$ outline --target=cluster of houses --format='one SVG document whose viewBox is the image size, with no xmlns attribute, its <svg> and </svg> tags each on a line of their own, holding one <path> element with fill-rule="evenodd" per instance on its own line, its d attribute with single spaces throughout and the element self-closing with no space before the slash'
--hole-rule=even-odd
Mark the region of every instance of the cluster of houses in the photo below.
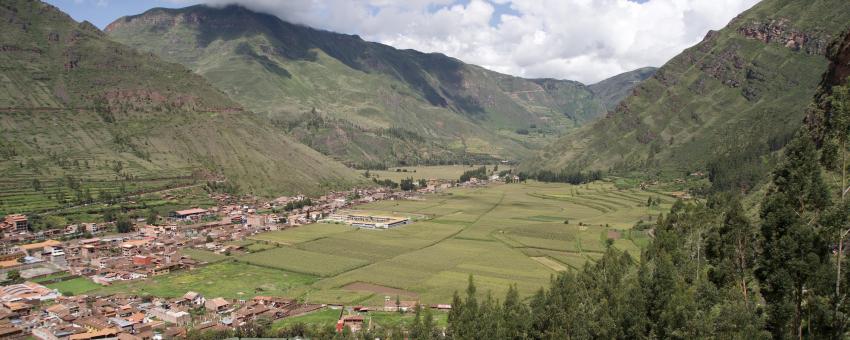
<svg viewBox="0 0 850 340">
<path fill-rule="evenodd" d="M 235 199 L 226 195 L 216 195 L 220 205 L 208 208 L 195 208 L 173 211 L 161 220 L 163 225 L 150 225 L 139 219 L 132 232 L 123 234 L 105 234 L 115 229 L 109 224 L 87 223 L 71 224 L 50 234 L 24 240 L 17 238 L 3 238 L 0 244 L 0 273 L 10 270 L 19 270 L 27 277 L 39 276 L 46 272 L 67 271 L 75 275 L 90 277 L 96 283 L 107 285 L 117 281 L 134 280 L 167 274 L 175 270 L 188 269 L 203 264 L 180 254 L 180 249 L 195 248 L 226 254 L 242 251 L 241 246 L 231 241 L 240 241 L 259 233 L 295 227 L 331 217 L 363 227 L 386 228 L 409 223 L 409 219 L 396 217 L 341 215 L 335 212 L 355 205 L 382 200 L 410 199 L 417 194 L 409 192 L 395 192 L 385 188 L 371 188 L 330 193 L 315 199 L 308 199 L 304 196 L 284 197 L 261 203 L 248 199 Z M 3 225 L 4 235 L 32 235 L 27 229 L 27 217 L 23 215 L 8 215 L 3 220 Z M 284 208 L 293 202 L 308 202 L 288 211 Z M 55 239 L 68 239 L 61 243 Z M 54 239 L 44 236 L 59 236 Z"/>
<path fill-rule="evenodd" d="M 78 340 L 111 339 L 144 340 L 180 338 L 186 336 L 188 330 L 207 331 L 221 331 L 234 329 L 261 319 L 272 321 L 306 314 L 325 308 L 340 310 L 336 329 L 341 333 L 345 327 L 354 333 L 372 325 L 366 322 L 369 313 L 374 311 L 410 313 L 419 305 L 419 301 L 398 301 L 386 296 L 383 308 L 378 307 L 307 304 L 293 299 L 271 296 L 257 296 L 247 299 L 206 298 L 203 294 L 191 291 L 174 298 L 144 297 L 122 294 L 102 296 L 64 296 L 60 293 L 33 282 L 24 283 L 0 287 L 0 339 Z M 430 305 L 433 310 L 449 311 L 452 305 Z"/>
<path fill-rule="evenodd" d="M 302 315 L 320 309 L 322 305 L 300 303 L 292 299 L 267 296 L 257 296 L 249 300 L 235 300 L 218 297 L 208 299 L 198 292 L 189 292 L 178 298 L 150 298 L 119 294 L 106 296 L 63 296 L 58 292 L 32 282 L 0 287 L 0 339 L 15 339 L 36 338 L 46 340 L 77 340 L 110 339 L 142 340 L 179 338 L 186 335 L 188 329 L 203 330 L 229 330 L 263 318 L 273 321 L 288 317 Z"/>
<path fill-rule="evenodd" d="M 62 228 L 40 230 L 36 232 L 32 232 L 29 227 L 29 219 L 26 215 L 18 214 L 9 214 L 0 220 L 0 248 L 0 252 L 12 244 L 37 242 L 52 238 L 69 237 L 77 237 L 88 234 L 95 235 L 112 228 L 113 223 L 86 223 L 72 224 Z"/>
<path fill-rule="evenodd" d="M 310 199 L 310 205 L 291 210 L 279 215 L 273 214 L 272 218 L 283 224 L 289 226 L 295 226 L 312 223 L 326 219 L 335 214 L 338 210 L 382 200 L 400 200 L 416 198 L 421 192 L 394 191 L 387 188 L 379 187 L 380 188 L 359 189 L 337 192 L 333 192 L 315 199 Z M 302 201 L 308 199 L 301 195 L 291 197 L 280 197 L 264 204 L 261 208 L 272 209 L 278 212 L 290 203 Z"/>
<path fill-rule="evenodd" d="M 150 225 L 140 218 L 130 233 L 116 234 L 112 223 L 82 223 L 69 225 L 64 228 L 31 233 L 27 216 L 16 214 L 5 216 L 0 222 L 0 280 L 8 271 L 18 271 L 25 280 L 60 272 L 67 273 L 61 280 L 85 277 L 98 284 L 109 285 L 119 281 L 137 280 L 166 274 L 180 270 L 190 270 L 205 263 L 182 255 L 182 249 L 195 248 L 226 254 L 243 251 L 238 242 L 258 233 L 289 228 L 324 220 L 346 223 L 365 228 L 390 228 L 411 222 L 407 217 L 362 215 L 346 210 L 354 205 L 383 200 L 415 199 L 420 193 L 437 191 L 456 184 L 431 181 L 417 192 L 393 191 L 383 187 L 335 192 L 310 200 L 303 196 L 282 197 L 266 202 L 238 199 L 225 195 L 211 197 L 220 203 L 210 208 L 193 208 L 174 211 L 161 219 L 163 225 Z M 298 304 L 294 300 L 274 297 L 256 297 L 246 302 L 221 298 L 206 299 L 198 293 L 190 292 L 178 299 L 143 298 L 123 295 L 101 296 L 67 296 L 39 284 L 28 282 L 0 287 L 0 338 L 24 338 L 85 340 L 90 339 L 153 339 L 185 336 L 187 327 L 195 329 L 231 329 L 260 316 L 273 320 L 310 312 L 323 306 Z M 341 325 L 357 331 L 362 327 L 362 317 L 340 314 Z M 391 306 L 386 308 L 407 309 L 416 305 L 412 302 L 405 302 L 404 306 Z"/>
</svg>

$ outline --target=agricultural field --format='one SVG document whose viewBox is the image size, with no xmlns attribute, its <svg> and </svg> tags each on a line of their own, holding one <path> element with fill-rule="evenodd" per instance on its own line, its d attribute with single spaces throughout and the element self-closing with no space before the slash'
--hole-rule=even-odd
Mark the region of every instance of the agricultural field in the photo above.
<svg viewBox="0 0 850 340">
<path fill-rule="evenodd" d="M 191 248 L 180 249 L 179 253 L 192 259 L 197 261 L 211 263 L 222 261 L 228 258 L 226 255 L 216 253 L 210 251 Z"/>
<path fill-rule="evenodd" d="M 108 287 L 111 291 L 128 290 L 159 295 L 174 296 L 191 289 L 218 296 L 282 295 L 314 302 L 382 306 L 385 298 L 417 299 L 426 304 L 451 302 L 452 294 L 465 288 L 469 275 L 473 275 L 480 292 L 490 292 L 501 298 L 509 285 L 515 284 L 522 295 L 529 296 L 548 283 L 551 276 L 561 272 L 581 269 L 586 263 L 598 260 L 610 245 L 637 258 L 650 239 L 646 231 L 631 229 L 640 221 L 650 223 L 662 212 L 668 211 L 674 199 L 661 191 L 653 192 L 625 188 L 610 180 L 582 185 L 576 185 L 529 182 L 525 184 L 498 184 L 475 188 L 456 188 L 440 193 L 427 195 L 418 200 L 382 201 L 356 207 L 363 213 L 420 216 L 415 223 L 387 230 L 367 230 L 339 224 L 320 223 L 256 235 L 242 245 L 251 250 L 250 254 L 230 257 L 234 261 L 222 261 L 194 271 L 151 279 L 149 283 L 121 288 Z"/>
<path fill-rule="evenodd" d="M 117 283 L 92 292 L 97 294 L 126 293 L 167 297 L 174 297 L 181 296 L 188 291 L 194 291 L 199 292 L 206 296 L 232 298 L 244 298 L 259 295 L 288 296 L 297 296 L 303 293 L 305 287 L 315 282 L 317 278 L 313 276 L 229 261 L 223 261 L 193 270 L 174 273 L 142 280 L 125 283 Z"/>
<path fill-rule="evenodd" d="M 368 262 L 348 257 L 306 251 L 290 247 L 281 247 L 243 256 L 239 258 L 239 261 L 256 265 L 326 277 L 347 271 L 368 264 Z"/>
<path fill-rule="evenodd" d="M 61 293 L 65 295 L 79 295 L 87 293 L 101 288 L 101 286 L 84 277 L 79 277 L 73 279 L 47 285 L 48 288 L 55 289 Z"/>
<path fill-rule="evenodd" d="M 341 315 L 342 311 L 329 308 L 325 308 L 320 310 L 312 312 L 308 314 L 292 317 L 288 317 L 277 321 L 272 324 L 272 329 L 282 329 L 297 324 L 303 324 L 313 326 L 318 328 L 335 326 Z"/>
<path fill-rule="evenodd" d="M 313 224 L 280 231 L 270 232 L 257 235 L 250 238 L 252 240 L 286 245 L 290 245 L 319 239 L 331 235 L 355 230 L 355 228 L 343 225 L 329 224 Z"/>
</svg>

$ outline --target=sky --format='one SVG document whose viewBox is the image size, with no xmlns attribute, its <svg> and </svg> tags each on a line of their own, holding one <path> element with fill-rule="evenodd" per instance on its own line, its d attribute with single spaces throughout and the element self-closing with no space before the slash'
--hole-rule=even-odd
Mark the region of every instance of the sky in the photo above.
<svg viewBox="0 0 850 340">
<path fill-rule="evenodd" d="M 287 21 L 338 32 L 358 35 L 367 40 L 380 42 L 399 48 L 409 48 L 427 52 L 438 52 L 500 72 L 528 78 L 554 78 L 575 80 L 590 84 L 620 73 L 647 66 L 660 66 L 686 48 L 698 43 L 708 31 L 720 29 L 738 14 L 756 4 L 759 0 L 45 0 L 68 13 L 77 20 L 87 20 L 102 28 L 120 16 L 137 14 L 154 7 L 181 7 L 201 3 L 217 6 L 238 3 L 254 10 L 273 14 Z"/>
</svg>

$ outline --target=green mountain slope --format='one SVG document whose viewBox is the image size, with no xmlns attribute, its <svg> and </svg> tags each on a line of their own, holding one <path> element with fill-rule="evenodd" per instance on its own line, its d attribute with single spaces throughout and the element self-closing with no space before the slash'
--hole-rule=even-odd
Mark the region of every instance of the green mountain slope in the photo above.
<svg viewBox="0 0 850 340">
<path fill-rule="evenodd" d="M 603 112 L 603 105 L 585 85 L 576 82 L 545 79 L 529 80 L 497 73 L 438 54 L 427 54 L 364 41 L 357 36 L 339 34 L 287 23 L 275 17 L 234 6 L 217 9 L 202 6 L 180 9 L 152 9 L 140 15 L 118 19 L 106 29 L 111 38 L 191 68 L 249 109 L 269 116 L 303 142 L 318 150 L 355 165 L 436 162 L 490 157 L 516 159 L 549 142 L 559 134 L 596 117 Z"/>
<path fill-rule="evenodd" d="M 165 186 L 181 185 L 192 180 L 223 177 L 247 191 L 265 194 L 302 191 L 317 192 L 324 186 L 341 186 L 358 181 L 356 175 L 342 165 L 286 137 L 254 114 L 243 110 L 223 93 L 183 66 L 163 61 L 150 53 L 141 53 L 106 38 L 104 34 L 89 23 L 78 23 L 54 7 L 37 1 L 16 0 L 0 3 L 0 122 L 0 170 L 4 175 L 0 182 L 0 212 L 37 210 L 97 198 L 99 192 L 151 190 Z"/>
<path fill-rule="evenodd" d="M 646 67 L 623 73 L 601 81 L 597 83 L 587 86 L 602 103 L 604 108 L 612 110 L 624 99 L 629 95 L 631 91 L 636 85 L 653 76 L 658 69 L 654 67 Z"/>
<path fill-rule="evenodd" d="M 825 56 L 828 43 L 850 25 L 850 2 L 839 0 L 765 0 L 739 16 L 721 31 L 709 33 L 702 42 L 678 55 L 658 70 L 654 76 L 634 89 L 633 93 L 605 118 L 563 138 L 549 146 L 534 160 L 525 165 L 527 170 L 543 169 L 556 170 L 612 169 L 621 171 L 654 169 L 672 171 L 710 170 L 714 179 L 726 182 L 725 186 L 750 187 L 768 168 L 771 153 L 783 147 L 800 125 L 822 74 L 829 65 Z"/>
</svg>

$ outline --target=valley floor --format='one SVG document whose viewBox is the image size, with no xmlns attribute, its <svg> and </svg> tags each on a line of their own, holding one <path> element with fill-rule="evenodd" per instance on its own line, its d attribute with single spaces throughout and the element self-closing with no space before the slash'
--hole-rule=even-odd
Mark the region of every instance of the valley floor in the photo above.
<svg viewBox="0 0 850 340">
<path fill-rule="evenodd" d="M 256 235 L 249 241 L 256 252 L 242 256 L 216 258 L 216 263 L 188 272 L 180 272 L 135 283 L 119 284 L 103 289 L 103 293 L 123 292 L 164 296 L 179 296 L 190 290 L 198 291 L 207 296 L 246 298 L 256 295 L 275 295 L 297 297 L 313 302 L 383 306 L 385 299 L 420 300 L 424 303 L 449 303 L 454 291 L 462 291 L 470 274 L 474 275 L 479 290 L 503 296 L 509 285 L 516 284 L 521 294 L 528 296 L 547 284 L 551 276 L 561 270 L 576 269 L 601 256 L 608 243 L 635 256 L 650 239 L 646 232 L 630 229 L 638 221 L 649 221 L 661 212 L 668 210 L 674 199 L 664 193 L 629 189 L 618 189 L 610 182 L 575 185 L 531 182 L 527 184 L 496 184 L 483 187 L 453 189 L 442 193 L 427 195 L 421 200 L 383 201 L 357 207 L 362 210 L 380 214 L 428 216 L 415 223 L 387 230 L 365 230 L 339 224 L 316 224 Z M 645 205 L 649 197 L 662 203 L 651 208 Z"/>
</svg>

